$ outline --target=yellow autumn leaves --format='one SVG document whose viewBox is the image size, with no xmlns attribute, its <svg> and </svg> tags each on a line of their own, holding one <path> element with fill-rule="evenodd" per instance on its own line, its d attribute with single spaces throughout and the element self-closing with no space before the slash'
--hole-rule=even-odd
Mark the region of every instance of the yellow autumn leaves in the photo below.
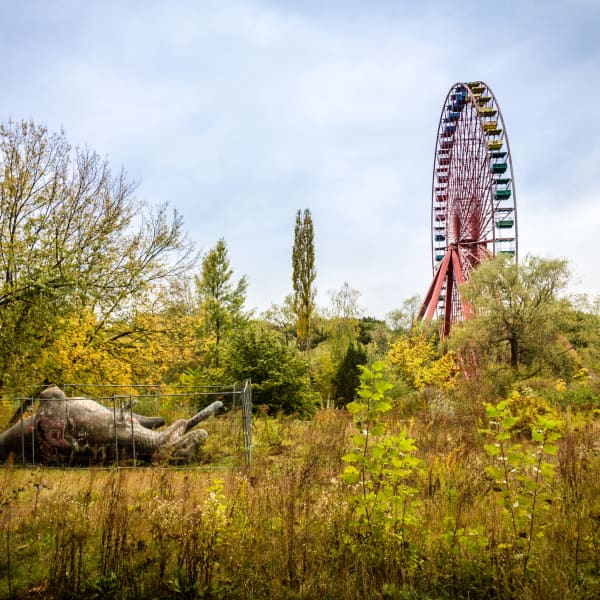
<svg viewBox="0 0 600 600">
<path fill-rule="evenodd" d="M 433 339 L 425 337 L 422 333 L 414 332 L 409 335 L 399 337 L 392 345 L 388 353 L 388 359 L 392 367 L 405 383 L 419 392 L 429 386 L 446 386 L 451 385 L 456 369 L 454 355 L 450 352 L 441 355 L 435 345 Z"/>
</svg>

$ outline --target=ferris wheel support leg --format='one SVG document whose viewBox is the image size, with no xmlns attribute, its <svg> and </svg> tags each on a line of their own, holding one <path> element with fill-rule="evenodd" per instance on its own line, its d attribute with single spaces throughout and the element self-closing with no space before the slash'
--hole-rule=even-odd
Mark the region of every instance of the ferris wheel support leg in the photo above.
<svg viewBox="0 0 600 600">
<path fill-rule="evenodd" d="M 451 257 L 451 250 L 447 251 L 433 280 L 427 293 L 422 306 L 419 312 L 418 318 L 427 321 L 431 321 L 435 310 L 448 269 Z"/>
<path fill-rule="evenodd" d="M 450 250 L 450 258 L 449 265 L 446 277 L 446 296 L 444 302 L 444 314 L 443 337 L 447 337 L 450 333 L 453 317 L 452 309 L 453 303 L 454 284 L 455 282 L 454 277 L 456 272 L 455 255 L 454 250 Z"/>
<path fill-rule="evenodd" d="M 459 296 L 465 320 L 471 319 L 471 307 L 469 303 L 465 301 L 463 297 L 460 292 L 460 289 L 464 282 L 465 281 L 463 277 L 462 270 L 458 253 L 455 248 L 452 248 L 453 260 L 453 267 L 455 275 L 455 280 L 458 287 L 459 292 Z"/>
</svg>

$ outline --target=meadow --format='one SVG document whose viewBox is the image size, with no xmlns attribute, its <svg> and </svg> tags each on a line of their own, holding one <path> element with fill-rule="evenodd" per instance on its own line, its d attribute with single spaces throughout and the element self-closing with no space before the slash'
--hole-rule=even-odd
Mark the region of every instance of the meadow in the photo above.
<svg viewBox="0 0 600 600">
<path fill-rule="evenodd" d="M 0 471 L 0 598 L 13 598 L 438 598 L 590 599 L 600 597 L 600 430 L 593 407 L 559 408 L 530 391 L 515 393 L 504 402 L 489 405 L 473 396 L 449 406 L 439 398 L 420 394 L 411 405 L 396 406 L 385 401 L 385 389 L 376 378 L 349 410 L 320 410 L 310 422 L 258 413 L 254 421 L 254 458 L 251 470 L 241 464 L 219 468 L 218 441 L 206 449 L 212 464 L 186 469 L 163 467 L 64 470 L 7 466 Z"/>
</svg>

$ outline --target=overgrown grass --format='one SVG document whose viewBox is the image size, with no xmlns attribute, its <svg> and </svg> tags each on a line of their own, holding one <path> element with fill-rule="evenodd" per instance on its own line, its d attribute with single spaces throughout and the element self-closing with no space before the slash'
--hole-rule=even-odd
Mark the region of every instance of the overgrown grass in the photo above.
<svg viewBox="0 0 600 600">
<path fill-rule="evenodd" d="M 115 470 L 71 470 L 3 468 L 0 472 L 0 598 L 37 598 L 425 598 L 598 598 L 600 594 L 600 429 L 593 412 L 561 413 L 556 449 L 539 456 L 539 441 L 508 419 L 508 438 L 489 421 L 483 404 L 472 411 L 441 406 L 427 397 L 418 418 L 407 420 L 393 411 L 388 420 L 389 434 L 413 438 L 418 460 L 404 473 L 394 473 L 403 485 L 405 506 L 411 517 L 388 527 L 362 528 L 360 489 L 342 480 L 343 456 L 353 449 L 354 426 L 347 412 L 324 410 L 310 422 L 257 416 L 254 425 L 255 448 L 253 469 L 212 470 L 153 467 Z M 515 469 L 498 476 L 499 455 L 515 461 Z M 544 479 L 534 479 L 535 469 L 544 469 Z M 500 453 L 490 449 L 495 443 L 504 445 Z M 377 518 L 386 517 L 383 503 Z M 384 482 L 373 480 L 373 490 Z"/>
</svg>

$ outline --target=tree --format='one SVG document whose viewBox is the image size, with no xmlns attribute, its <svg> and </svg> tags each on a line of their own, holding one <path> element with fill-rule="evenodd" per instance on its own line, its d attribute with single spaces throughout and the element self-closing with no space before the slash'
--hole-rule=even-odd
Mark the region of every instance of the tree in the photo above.
<svg viewBox="0 0 600 600">
<path fill-rule="evenodd" d="M 388 351 L 392 335 L 385 321 L 380 320 L 373 317 L 362 317 L 358 323 L 358 333 L 357 337 L 358 341 L 366 350 L 370 360 L 382 360 Z"/>
<path fill-rule="evenodd" d="M 115 319 L 98 331 L 98 317 L 89 309 L 83 309 L 77 313 L 57 318 L 55 325 L 54 341 L 40 350 L 40 355 L 32 372 L 36 381 L 43 379 L 60 382 L 84 382 L 88 384 L 129 384 L 133 382 L 162 383 L 176 383 L 184 370 L 198 363 L 199 354 L 198 339 L 198 308 L 190 293 L 191 278 L 181 278 L 162 288 L 152 305 L 142 306 L 122 319 Z"/>
<path fill-rule="evenodd" d="M 224 240 L 220 239 L 215 246 L 204 257 L 200 276 L 195 278 L 202 320 L 202 331 L 204 335 L 213 336 L 214 340 L 212 356 L 212 366 L 219 368 L 223 338 L 237 326 L 245 322 L 246 318 L 243 312 L 243 307 L 246 297 L 247 281 L 244 275 L 235 286 L 231 281 L 233 271 L 230 266 L 227 247 Z"/>
<path fill-rule="evenodd" d="M 62 382 L 84 382 L 88 384 L 127 384 L 133 382 L 131 366 L 125 355 L 133 332 L 133 323 L 114 324 L 97 331 L 98 321 L 92 310 L 83 309 L 78 313 L 60 317 L 54 325 L 54 338 L 51 344 L 45 345 L 40 351 L 39 357 L 36 361 L 37 372 L 49 381 Z M 158 373 L 153 382 L 159 382 L 162 373 Z M 118 349 L 114 348 L 111 339 L 120 345 Z"/>
<path fill-rule="evenodd" d="M 579 296 L 574 299 L 573 311 L 565 332 L 566 339 L 573 349 L 571 356 L 576 352 L 575 361 L 579 367 L 587 370 L 593 381 L 599 381 L 598 373 L 600 373 L 600 297 L 591 300 L 585 296 Z"/>
<path fill-rule="evenodd" d="M 49 347 L 61 332 L 61 323 L 85 310 L 94 313 L 96 324 L 85 343 L 90 343 L 116 320 L 122 319 L 152 298 L 157 288 L 173 277 L 179 277 L 189 269 L 193 260 L 192 248 L 183 235 L 181 217 L 175 212 L 169 217 L 166 205 L 150 208 L 133 197 L 135 186 L 128 181 L 124 171 L 113 177 L 107 162 L 90 150 L 70 148 L 63 132 L 51 134 L 43 127 L 30 122 L 10 122 L 0 127 L 0 384 L 17 383 L 25 377 L 44 377 L 36 365 L 40 352 Z"/>
<path fill-rule="evenodd" d="M 270 324 L 284 336 L 286 344 L 293 340 L 295 327 L 294 319 L 293 298 L 291 294 L 285 297 L 283 304 L 279 305 L 272 303 L 269 309 L 263 312 L 262 316 L 264 320 Z"/>
<path fill-rule="evenodd" d="M 332 407 L 335 400 L 335 384 L 334 382 L 336 371 L 339 365 L 333 361 L 329 342 L 324 342 L 317 345 L 311 353 L 311 367 L 310 376 L 312 389 L 321 397 L 321 406 Z"/>
<path fill-rule="evenodd" d="M 196 294 L 194 277 L 190 276 L 172 281 L 170 286 L 162 291 L 159 316 L 161 327 L 158 342 L 162 346 L 157 358 L 161 363 L 164 370 L 163 383 L 177 383 L 181 375 L 185 370 L 197 365 L 205 349 L 198 342 L 198 332 L 200 325 L 200 314 Z"/>
<path fill-rule="evenodd" d="M 450 382 L 455 371 L 455 362 L 452 353 L 440 354 L 434 343 L 433 339 L 425 337 L 421 332 L 413 331 L 412 333 L 399 336 L 389 349 L 388 359 L 393 369 L 408 386 L 414 390 L 421 391 L 430 386 L 442 386 Z"/>
<path fill-rule="evenodd" d="M 391 330 L 396 334 L 409 333 L 412 329 L 419 311 L 421 304 L 421 299 L 417 294 L 409 298 L 404 300 L 401 307 L 391 311 L 386 315 L 386 319 Z"/>
<path fill-rule="evenodd" d="M 357 302 L 360 296 L 360 292 L 352 287 L 346 281 L 339 290 L 330 290 L 329 294 L 331 302 L 329 326 L 330 333 L 329 336 L 334 361 L 341 362 L 349 347 L 356 340 L 358 333 L 358 320 L 363 311 Z"/>
<path fill-rule="evenodd" d="M 310 394 L 306 360 L 298 349 L 284 343 L 280 335 L 270 329 L 262 328 L 250 323 L 248 327 L 237 330 L 233 335 L 229 349 L 227 370 L 234 381 L 250 379 L 252 383 L 253 405 L 263 404 L 269 407 L 270 412 L 290 414 L 295 413 L 302 417 L 310 416 L 315 410 L 314 397 Z"/>
<path fill-rule="evenodd" d="M 309 350 L 311 341 L 311 330 L 316 292 L 313 286 L 316 276 L 314 252 L 314 235 L 312 217 L 309 209 L 305 209 L 303 215 L 299 209 L 296 218 L 294 243 L 292 255 L 293 277 L 293 306 L 296 319 L 296 329 L 301 348 Z"/>
<path fill-rule="evenodd" d="M 473 307 L 474 318 L 454 329 L 450 345 L 460 348 L 471 348 L 479 356 L 485 356 L 497 361 L 506 361 L 514 368 L 525 366 L 533 372 L 565 355 L 566 347 L 562 334 L 571 309 L 568 301 L 559 297 L 559 293 L 565 288 L 569 277 L 567 261 L 559 259 L 545 259 L 528 256 L 520 263 L 515 262 L 510 256 L 501 256 L 483 262 L 473 272 L 470 279 L 464 286 L 465 296 Z"/>
<path fill-rule="evenodd" d="M 360 378 L 361 372 L 359 366 L 367 364 L 367 353 L 361 345 L 356 343 L 351 343 L 348 347 L 347 351 L 338 368 L 334 378 L 334 395 L 337 404 L 344 406 L 355 399 L 356 391 L 360 384 Z"/>
<path fill-rule="evenodd" d="M 328 318 L 316 315 L 314 319 L 315 325 L 313 339 L 314 349 L 311 353 L 311 381 L 314 389 L 320 393 L 323 400 L 327 405 L 336 400 L 339 394 L 337 390 L 341 384 L 336 379 L 339 375 L 342 363 L 352 345 L 357 341 L 359 326 L 359 317 L 363 310 L 358 305 L 359 292 L 352 287 L 345 281 L 340 290 L 329 290 L 328 294 L 331 302 L 330 306 L 325 312 Z M 321 329 L 320 343 L 315 341 Z M 320 322 L 322 327 L 317 327 Z"/>
</svg>

